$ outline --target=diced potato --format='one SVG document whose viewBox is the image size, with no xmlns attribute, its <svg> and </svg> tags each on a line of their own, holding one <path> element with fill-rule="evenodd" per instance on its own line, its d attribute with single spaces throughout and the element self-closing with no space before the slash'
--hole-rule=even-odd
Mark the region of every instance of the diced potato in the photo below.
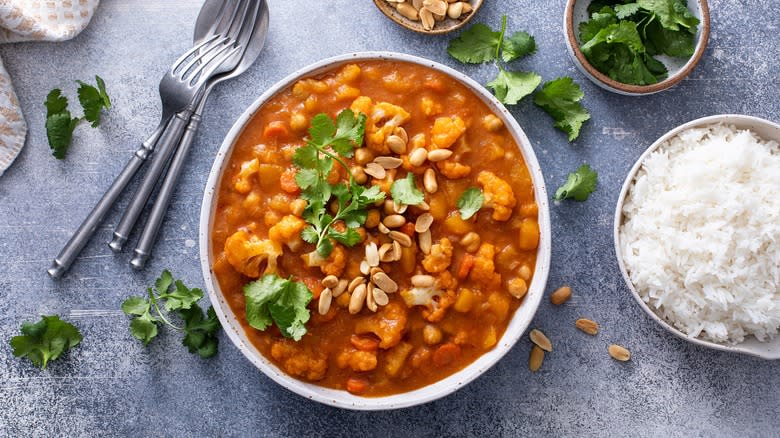
<svg viewBox="0 0 780 438">
<path fill-rule="evenodd" d="M 519 248 L 525 250 L 532 250 L 537 248 L 539 243 L 540 233 L 538 222 L 532 218 L 524 218 L 519 231 Z"/>
<path fill-rule="evenodd" d="M 453 214 L 446 218 L 443 225 L 446 230 L 454 234 L 463 235 L 473 230 L 472 224 L 466 221 L 461 218 L 460 214 Z"/>
<path fill-rule="evenodd" d="M 401 343 L 389 350 L 387 352 L 384 356 L 385 364 L 385 371 L 388 375 L 393 377 L 398 375 L 411 352 L 412 352 L 413 346 L 406 342 L 401 342 Z"/>
<path fill-rule="evenodd" d="M 465 313 L 469 312 L 472 308 L 474 304 L 475 300 L 475 294 L 469 289 L 465 288 L 461 288 L 455 303 L 453 307 L 457 311 L 461 313 Z"/>
<path fill-rule="evenodd" d="M 498 322 L 503 322 L 506 318 L 508 314 L 510 305 L 510 297 L 505 293 L 496 291 L 490 294 L 488 298 L 488 304 L 492 313 L 495 315 Z"/>
<path fill-rule="evenodd" d="M 482 341 L 482 345 L 483 349 L 488 350 L 492 348 L 497 342 L 497 333 L 496 328 L 491 324 L 486 330 Z"/>
<path fill-rule="evenodd" d="M 449 210 L 446 197 L 443 193 L 437 193 L 432 195 L 429 204 L 430 208 L 429 213 L 433 216 L 434 220 L 440 221 L 445 219 Z"/>
</svg>

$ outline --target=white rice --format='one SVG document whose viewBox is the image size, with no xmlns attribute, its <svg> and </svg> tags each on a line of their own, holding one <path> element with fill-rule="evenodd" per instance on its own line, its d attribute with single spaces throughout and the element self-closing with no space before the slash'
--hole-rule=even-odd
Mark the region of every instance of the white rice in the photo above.
<svg viewBox="0 0 780 438">
<path fill-rule="evenodd" d="M 686 130 L 662 145 L 645 159 L 626 197 L 623 209 L 624 221 L 620 228 L 620 248 L 629 276 L 640 296 L 660 316 L 688 335 L 722 343 L 738 343 L 751 334 L 761 341 L 773 339 L 780 327 L 780 146 L 775 141 L 764 141 L 751 132 L 724 125 L 715 125 L 704 128 Z"/>
</svg>

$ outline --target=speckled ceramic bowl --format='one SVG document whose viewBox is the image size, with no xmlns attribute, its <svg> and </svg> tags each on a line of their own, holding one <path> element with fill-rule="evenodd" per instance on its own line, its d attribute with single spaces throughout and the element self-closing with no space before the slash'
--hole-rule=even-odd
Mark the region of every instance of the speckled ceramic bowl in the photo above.
<svg viewBox="0 0 780 438">
<path fill-rule="evenodd" d="M 719 350 L 746 354 L 767 359 L 780 359 L 780 336 L 776 336 L 772 342 L 761 342 L 751 336 L 741 343 L 732 345 L 728 344 L 722 344 L 689 336 L 673 326 L 659 315 L 640 297 L 631 280 L 622 256 L 620 240 L 620 227 L 623 222 L 623 205 L 629 189 L 633 186 L 636 175 L 646 158 L 665 142 L 686 129 L 701 127 L 721 123 L 735 126 L 738 129 L 749 129 L 764 139 L 780 142 L 780 125 L 766 120 L 750 116 L 728 114 L 705 117 L 684 124 L 675 128 L 668 132 L 651 145 L 638 159 L 628 174 L 620 192 L 614 218 L 614 227 L 613 231 L 616 256 L 622 275 L 633 296 L 642 309 L 654 320 L 669 332 L 685 340 L 698 345 Z"/>
<path fill-rule="evenodd" d="M 326 59 L 294 72 L 263 93 L 237 120 L 227 135 L 217 154 L 206 185 L 201 212 L 199 237 L 201 265 L 210 300 L 229 338 L 252 363 L 271 379 L 288 389 L 302 396 L 325 404 L 342 408 L 361 410 L 377 410 L 401 408 L 422 404 L 446 396 L 469 383 L 491 367 L 513 347 L 531 322 L 543 295 L 550 266 L 551 240 L 548 197 L 540 167 L 529 140 L 509 111 L 496 100 L 493 95 L 472 79 L 457 71 L 432 61 L 409 55 L 387 52 L 363 52 L 343 55 Z M 263 356 L 250 342 L 243 328 L 222 294 L 220 287 L 211 269 L 213 258 L 210 237 L 217 198 L 218 186 L 236 140 L 257 111 L 272 97 L 301 78 L 316 75 L 346 63 L 368 60 L 387 60 L 414 63 L 440 71 L 463 83 L 486 103 L 503 121 L 518 145 L 530 172 L 539 209 L 538 219 L 541 231 L 536 266 L 528 292 L 522 304 L 515 313 L 502 337 L 494 348 L 460 371 L 438 382 L 410 392 L 388 396 L 369 398 L 352 395 L 346 391 L 326 388 L 292 378 Z"/>
<path fill-rule="evenodd" d="M 602 88 L 619 94 L 635 96 L 653 94 L 668 89 L 684 79 L 695 68 L 705 51 L 708 42 L 710 30 L 710 23 L 709 8 L 707 0 L 688 0 L 689 9 L 700 21 L 696 39 L 696 45 L 694 53 L 689 59 L 676 58 L 663 55 L 657 57 L 667 68 L 669 72 L 668 77 L 659 83 L 648 85 L 633 85 L 620 83 L 603 74 L 590 64 L 580 49 L 579 32 L 579 23 L 588 20 L 587 8 L 592 0 L 567 0 L 564 17 L 564 33 L 567 43 L 567 48 L 571 58 L 579 70 L 593 82 Z"/>
</svg>

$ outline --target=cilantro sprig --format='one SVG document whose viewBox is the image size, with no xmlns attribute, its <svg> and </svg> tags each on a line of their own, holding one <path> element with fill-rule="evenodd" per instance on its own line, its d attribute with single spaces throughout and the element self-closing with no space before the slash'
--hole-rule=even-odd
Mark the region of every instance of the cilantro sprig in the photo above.
<svg viewBox="0 0 780 438">
<path fill-rule="evenodd" d="M 313 117 L 309 131 L 309 138 L 306 145 L 298 148 L 293 157 L 293 163 L 298 169 L 295 179 L 297 184 L 301 189 L 301 198 L 308 202 L 302 216 L 309 225 L 303 229 L 301 236 L 304 241 L 314 244 L 319 255 L 327 258 L 332 250 L 334 241 L 352 247 L 360 241 L 360 235 L 355 230 L 366 221 L 368 207 L 376 202 L 384 199 L 385 195 L 377 185 L 367 188 L 356 183 L 347 164 L 343 159 L 352 157 L 354 149 L 362 144 L 365 128 L 366 116 L 362 113 L 357 115 L 348 108 L 338 114 L 335 122 L 327 115 L 322 113 Z M 348 184 L 341 183 L 331 184 L 327 180 L 335 163 L 343 167 L 348 175 Z M 338 208 L 335 214 L 328 213 L 327 207 L 334 196 Z M 342 221 L 347 228 L 342 231 L 333 226 Z"/>
<path fill-rule="evenodd" d="M 555 118 L 554 126 L 566 132 L 570 142 L 578 137 L 581 125 L 591 117 L 578 101 L 582 99 L 581 91 L 571 78 L 563 77 L 546 83 L 540 91 L 536 91 L 542 82 L 542 77 L 534 72 L 513 71 L 505 68 L 500 61 L 508 63 L 536 53 L 537 48 L 534 37 L 523 31 L 514 32 L 507 38 L 506 31 L 507 16 L 503 16 L 500 30 L 496 31 L 481 23 L 473 26 L 451 41 L 448 47 L 448 54 L 463 63 L 476 64 L 492 62 L 497 66 L 498 72 L 495 78 L 486 84 L 500 102 L 506 105 L 514 105 L 535 92 L 534 102 Z M 559 83 L 564 83 L 564 87 L 555 87 Z"/>
<path fill-rule="evenodd" d="M 393 182 L 390 189 L 390 192 L 394 202 L 398 205 L 416 205 L 421 204 L 424 200 L 424 195 L 421 190 L 418 189 L 415 183 L 414 176 L 410 171 L 404 179 L 400 179 Z"/>
<path fill-rule="evenodd" d="M 570 142 L 578 137 L 583 123 L 590 119 L 590 115 L 580 102 L 583 98 L 584 94 L 578 85 L 569 77 L 563 77 L 545 83 L 541 89 L 534 97 L 534 103 L 545 111 L 555 120 L 554 127 L 568 134 L 568 138 Z"/>
<path fill-rule="evenodd" d="M 556 191 L 554 199 L 560 201 L 560 200 L 571 199 L 581 202 L 586 201 L 591 193 L 596 189 L 598 174 L 591 169 L 589 165 L 584 164 L 573 173 L 569 173 L 566 183 L 559 187 Z"/>
<path fill-rule="evenodd" d="M 68 99 L 62 95 L 61 89 L 54 89 L 49 92 L 44 102 L 47 112 L 47 117 L 45 125 L 47 133 L 47 138 L 54 157 L 58 159 L 64 159 L 72 139 L 73 132 L 78 124 L 82 119 L 90 122 L 93 128 L 99 126 L 101 110 L 111 108 L 111 103 L 104 82 L 100 77 L 96 76 L 97 87 L 80 81 L 76 81 L 79 85 L 77 92 L 79 101 L 84 112 L 83 118 L 73 117 L 68 109 Z"/>
<path fill-rule="evenodd" d="M 248 322 L 253 328 L 263 331 L 275 323 L 283 336 L 299 341 L 306 332 L 305 323 L 310 319 L 310 312 L 307 306 L 313 296 L 311 292 L 304 283 L 281 278 L 274 274 L 267 274 L 258 280 L 249 283 L 244 286 L 245 304 L 245 314 Z"/>
<path fill-rule="evenodd" d="M 140 296 L 131 296 L 122 303 L 122 309 L 125 314 L 135 317 L 130 322 L 130 331 L 133 336 L 147 345 L 158 335 L 158 325 L 163 324 L 185 334 L 182 343 L 193 354 L 197 353 L 201 358 L 210 358 L 217 354 L 218 341 L 217 334 L 221 326 L 212 305 L 205 314 L 197 303 L 203 296 L 203 291 L 197 288 L 189 289 L 179 280 L 174 280 L 169 270 L 164 270 L 156 281 L 154 287 L 148 288 L 146 297 Z M 183 327 L 175 324 L 165 315 L 176 314 L 184 323 Z M 162 302 L 165 312 L 160 309 Z"/>
<path fill-rule="evenodd" d="M 15 357 L 27 357 L 35 366 L 45 369 L 48 363 L 59 358 L 63 353 L 80 344 L 83 338 L 80 332 L 74 325 L 62 320 L 56 315 L 42 317 L 37 323 L 24 322 L 21 327 L 21 335 L 13 337 L 10 342 Z"/>
</svg>

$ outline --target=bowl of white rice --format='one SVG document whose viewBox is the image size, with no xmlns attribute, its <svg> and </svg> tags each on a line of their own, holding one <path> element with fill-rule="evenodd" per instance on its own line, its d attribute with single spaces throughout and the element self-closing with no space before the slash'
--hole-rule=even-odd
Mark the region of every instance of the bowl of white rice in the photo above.
<svg viewBox="0 0 780 438">
<path fill-rule="evenodd" d="M 758 118 L 741 115 L 720 115 L 698 119 L 678 127 L 664 135 L 645 151 L 630 171 L 622 187 L 616 210 L 614 228 L 615 249 L 622 275 L 637 301 L 650 316 L 673 334 L 696 344 L 721 350 L 744 353 L 768 359 L 780 359 L 780 144 L 780 125 Z"/>
</svg>

